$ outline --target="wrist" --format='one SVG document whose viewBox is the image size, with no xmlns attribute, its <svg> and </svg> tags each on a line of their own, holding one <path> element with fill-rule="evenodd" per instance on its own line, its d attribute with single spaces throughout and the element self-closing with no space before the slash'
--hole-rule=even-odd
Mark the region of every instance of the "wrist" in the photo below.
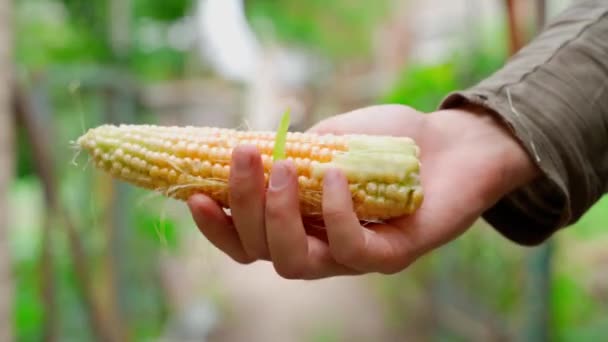
<svg viewBox="0 0 608 342">
<path fill-rule="evenodd" d="M 437 123 L 457 136 L 451 139 L 461 139 L 465 145 L 469 144 L 472 146 L 471 150 L 478 152 L 478 157 L 486 159 L 496 176 L 496 196 L 501 197 L 531 182 L 540 175 L 540 171 L 529 153 L 508 124 L 502 120 L 498 113 L 483 107 L 471 104 L 452 109 L 439 111 L 430 116 L 431 120 L 443 122 Z M 451 117 L 449 124 L 445 122 L 447 116 Z"/>
<path fill-rule="evenodd" d="M 506 187 L 509 193 L 515 189 L 531 182 L 540 175 L 540 170 L 534 161 L 533 157 L 525 147 L 521 140 L 517 137 L 513 129 L 501 118 L 499 114 L 492 110 L 479 106 L 472 105 L 464 110 L 478 115 L 488 117 L 489 127 L 496 130 L 497 134 L 501 136 L 505 142 L 504 162 L 507 174 L 513 177 Z"/>
</svg>

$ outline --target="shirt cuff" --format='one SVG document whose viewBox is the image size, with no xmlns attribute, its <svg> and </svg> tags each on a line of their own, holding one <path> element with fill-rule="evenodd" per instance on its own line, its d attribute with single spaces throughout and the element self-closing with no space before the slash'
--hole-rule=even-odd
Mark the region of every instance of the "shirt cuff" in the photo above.
<svg viewBox="0 0 608 342">
<path fill-rule="evenodd" d="M 440 103 L 440 109 L 452 109 L 468 105 L 474 105 L 479 106 L 496 115 L 509 127 L 514 135 L 523 145 L 541 171 L 542 175 L 534 181 L 506 195 L 493 206 L 483 213 L 482 217 L 501 234 L 510 240 L 521 245 L 532 246 L 541 244 L 571 220 L 570 200 L 566 186 L 561 178 L 558 170 L 551 161 L 540 156 L 545 154 L 545 148 L 550 148 L 550 141 L 543 139 L 544 133 L 525 117 L 519 116 L 517 112 L 505 97 L 479 89 L 451 93 Z"/>
</svg>

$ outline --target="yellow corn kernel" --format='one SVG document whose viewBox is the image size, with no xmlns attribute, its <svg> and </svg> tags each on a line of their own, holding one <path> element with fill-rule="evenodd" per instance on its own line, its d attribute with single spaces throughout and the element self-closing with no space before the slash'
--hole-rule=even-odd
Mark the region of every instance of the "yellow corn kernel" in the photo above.
<svg viewBox="0 0 608 342">
<path fill-rule="evenodd" d="M 89 153 L 97 167 L 118 178 L 140 187 L 162 192 L 167 196 L 184 201 L 194 193 L 204 193 L 220 203 L 224 208 L 229 208 L 228 183 L 232 150 L 236 146 L 246 144 L 255 145 L 261 153 L 266 181 L 273 162 L 272 155 L 275 136 L 274 132 L 261 132 L 241 131 L 208 127 L 169 127 L 149 125 L 104 125 L 90 130 L 78 139 L 77 144 Z M 411 138 L 357 135 L 338 136 L 291 132 L 287 134 L 285 157 L 293 161 L 297 169 L 301 212 L 304 217 L 316 217 L 322 214 L 322 182 L 325 172 L 331 168 L 339 168 L 347 177 L 356 215 L 362 220 L 381 220 L 410 214 L 419 208 L 423 200 L 422 187 L 419 180 L 419 149 Z"/>
</svg>

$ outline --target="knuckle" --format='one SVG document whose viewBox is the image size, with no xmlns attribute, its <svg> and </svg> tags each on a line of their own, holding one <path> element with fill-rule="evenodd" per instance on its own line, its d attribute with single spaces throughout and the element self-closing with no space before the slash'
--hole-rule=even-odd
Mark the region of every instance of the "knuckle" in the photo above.
<svg viewBox="0 0 608 342">
<path fill-rule="evenodd" d="M 334 223 L 342 222 L 347 221 L 351 213 L 344 210 L 340 208 L 333 207 L 328 205 L 326 205 L 323 211 L 323 214 L 324 218 L 327 222 Z"/>
<path fill-rule="evenodd" d="M 418 113 L 420 112 L 416 109 L 410 106 L 403 104 L 384 104 L 382 105 L 378 105 L 377 108 L 386 112 L 388 112 L 400 114 L 407 114 Z"/>
<path fill-rule="evenodd" d="M 266 203 L 266 216 L 267 220 L 274 221 L 284 221 L 287 217 L 287 211 L 284 204 L 284 201 L 278 201 L 269 199 Z"/>
<path fill-rule="evenodd" d="M 406 257 L 396 261 L 389 261 L 381 263 L 379 267 L 378 272 L 385 275 L 391 275 L 399 273 L 409 267 L 415 260 L 415 258 L 411 256 Z"/>
<path fill-rule="evenodd" d="M 385 275 L 392 275 L 396 274 L 400 272 L 406 268 L 406 266 L 386 265 L 381 265 L 378 270 L 378 273 Z"/>
<path fill-rule="evenodd" d="M 410 106 L 403 104 L 387 104 L 388 108 L 393 108 L 396 110 L 398 110 L 406 112 L 417 111 L 416 109 Z"/>
<path fill-rule="evenodd" d="M 352 242 L 348 243 L 345 243 L 339 246 L 334 246 L 336 247 L 330 249 L 335 260 L 344 265 L 353 265 L 359 263 L 364 257 L 366 253 L 365 245 L 360 242 Z"/>
<path fill-rule="evenodd" d="M 246 249 L 246 252 L 249 258 L 256 260 L 264 260 L 268 259 L 268 253 L 264 248 L 258 247 L 251 247 Z"/>
<path fill-rule="evenodd" d="M 291 280 L 301 279 L 305 278 L 306 272 L 305 266 L 301 263 L 292 263 L 286 264 L 278 263 L 274 263 L 274 267 L 277 274 L 286 279 Z"/>
<path fill-rule="evenodd" d="M 236 262 L 242 265 L 248 265 L 253 263 L 256 259 L 251 257 L 248 255 L 230 255 L 231 258 Z"/>
<path fill-rule="evenodd" d="M 230 180 L 229 192 L 230 194 L 230 202 L 237 205 L 250 203 L 252 195 L 252 191 L 251 191 L 253 187 L 251 183 L 251 178 L 245 177 L 233 176 Z"/>
</svg>

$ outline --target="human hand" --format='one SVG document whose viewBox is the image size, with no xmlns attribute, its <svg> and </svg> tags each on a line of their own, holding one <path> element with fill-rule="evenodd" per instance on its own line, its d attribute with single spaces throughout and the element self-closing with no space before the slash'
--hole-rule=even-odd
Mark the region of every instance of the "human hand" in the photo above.
<svg viewBox="0 0 608 342">
<path fill-rule="evenodd" d="M 269 187 L 265 188 L 260 155 L 254 147 L 242 146 L 234 149 L 230 179 L 231 216 L 226 215 L 219 205 L 204 195 L 193 195 L 188 202 L 195 222 L 208 240 L 238 262 L 246 264 L 259 260 L 270 260 L 279 275 L 291 279 L 310 279 L 377 272 L 388 274 L 399 272 L 426 253 L 454 239 L 468 229 L 481 214 L 507 193 L 533 179 L 538 172 L 527 153 L 501 123 L 491 115 L 480 113 L 477 109 L 447 110 L 425 115 L 410 108 L 396 105 L 385 105 L 365 108 L 324 120 L 312 128 L 309 132 L 341 134 L 357 133 L 407 136 L 413 138 L 421 149 L 421 180 L 424 191 L 424 203 L 414 214 L 385 222 L 362 226 L 352 210 L 352 201 L 345 177 L 338 170 L 332 170 L 325 175 L 323 187 L 323 212 L 324 230 L 310 229 L 299 213 L 295 170 L 288 161 L 275 162 L 272 168 Z"/>
</svg>

